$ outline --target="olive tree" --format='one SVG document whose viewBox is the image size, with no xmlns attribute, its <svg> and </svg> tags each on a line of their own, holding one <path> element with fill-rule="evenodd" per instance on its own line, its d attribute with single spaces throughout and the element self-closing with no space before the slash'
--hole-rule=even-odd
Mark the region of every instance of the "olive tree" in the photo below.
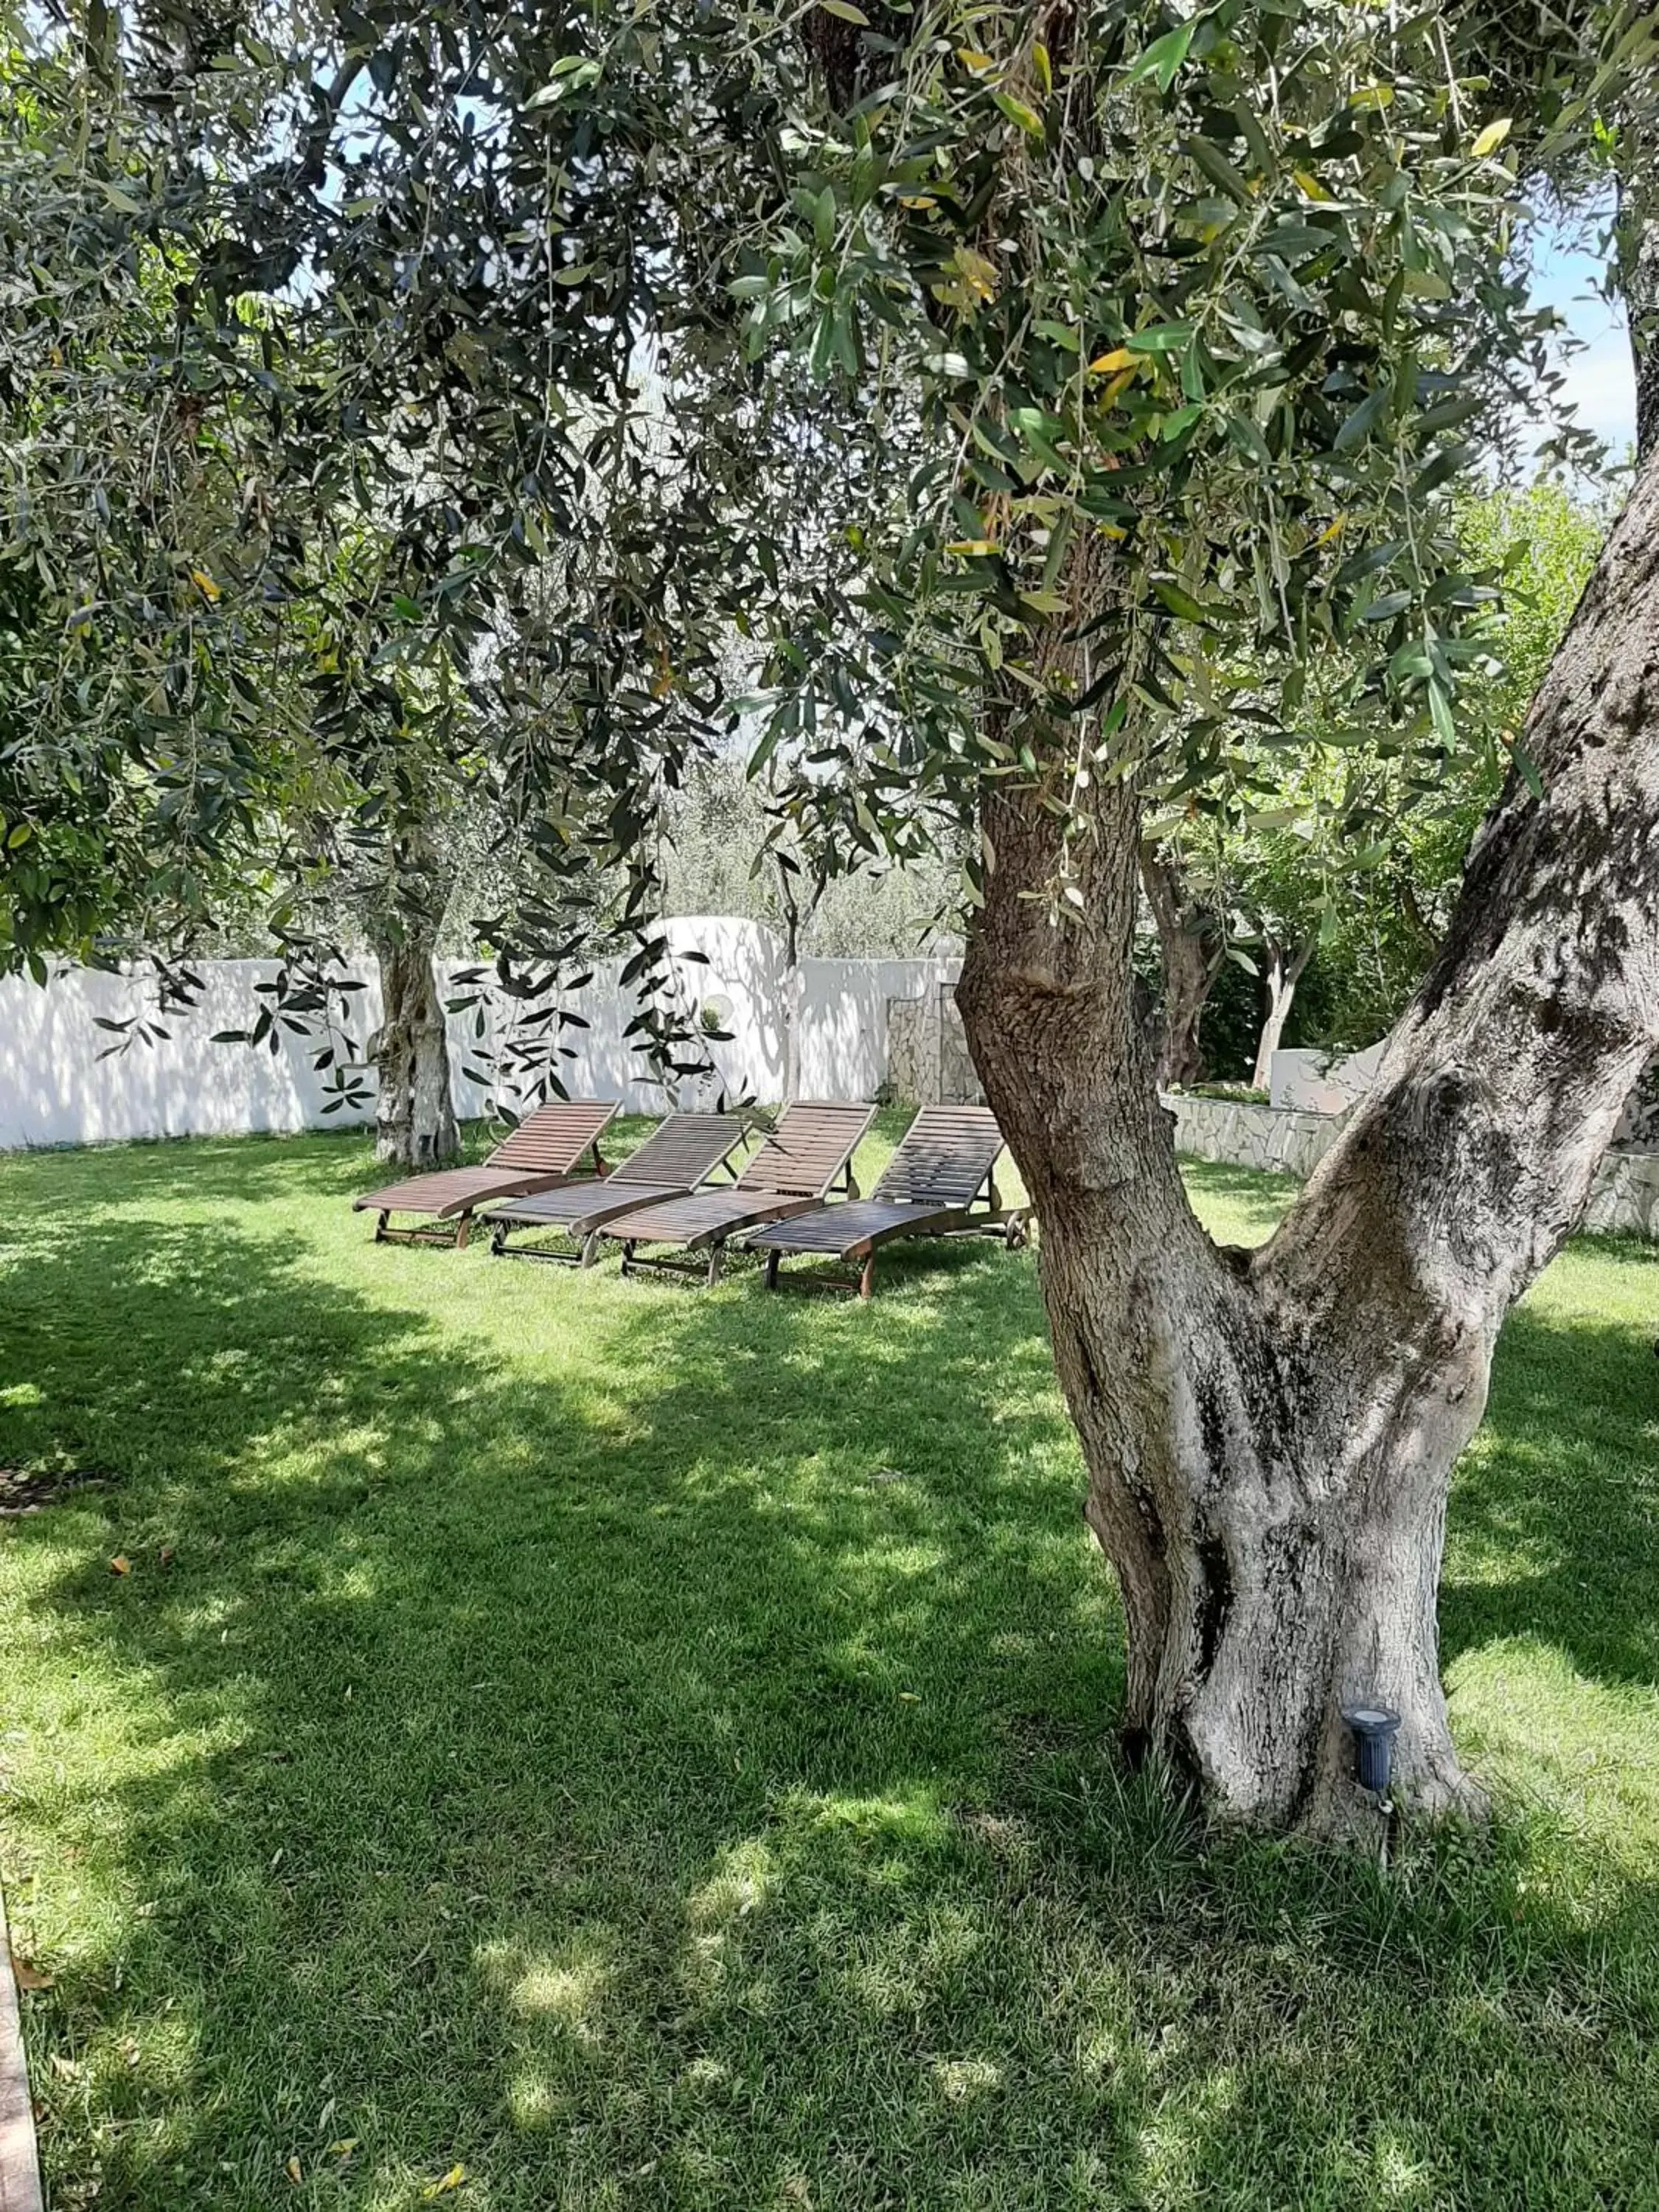
<svg viewBox="0 0 1659 2212">
<path fill-rule="evenodd" d="M 1129 1631 L 1127 1732 L 1229 1817 L 1325 1833 L 1375 1816 L 1354 1784 L 1345 1711 L 1377 1702 L 1397 1709 L 1399 1794 L 1418 1809 L 1477 1808 L 1449 1732 L 1437 1661 L 1436 1593 L 1449 1472 L 1480 1419 L 1500 1321 L 1568 1231 L 1659 1028 L 1659 761 L 1647 691 L 1659 597 L 1652 547 L 1659 474 L 1639 483 L 1514 748 L 1515 769 L 1477 842 L 1445 947 L 1390 1041 L 1378 1083 L 1268 1244 L 1253 1254 L 1217 1249 L 1191 1213 L 1156 1090 L 1158 1044 L 1131 959 L 1147 812 L 1215 775 L 1225 726 L 1201 710 L 1199 637 L 1279 668 L 1276 728 L 1291 733 L 1312 635 L 1371 639 L 1372 689 L 1426 764 L 1458 743 L 1457 679 L 1480 650 L 1464 624 L 1496 587 L 1463 566 L 1440 496 L 1478 458 L 1457 433 L 1489 405 L 1494 368 L 1526 360 L 1530 339 L 1503 257 L 1517 204 L 1503 121 L 1482 123 L 1442 19 L 1278 3 L 1158 15 L 1133 7 L 929 15 L 824 38 L 822 100 L 791 118 L 804 174 L 740 284 L 759 341 L 799 331 L 814 366 L 876 382 L 902 363 L 939 441 L 882 527 L 862 520 L 891 663 L 926 657 L 933 696 L 957 689 L 928 726 L 933 762 L 974 780 L 985 855 L 959 999 L 976 1061 L 1043 1222 L 1041 1276 L 1058 1367 L 1090 1470 L 1089 1518 L 1121 1582 Z M 896 687 L 866 634 L 854 648 L 823 636 L 823 661 Z M 1652 52 L 1613 26 L 1620 69 Z"/>
<path fill-rule="evenodd" d="M 1255 1254 L 1217 1248 L 1190 1211 L 1157 1087 L 1158 1030 L 1133 964 L 1142 852 L 1150 826 L 1224 782 L 1245 709 L 1261 743 L 1291 744 L 1320 641 L 1365 641 L 1359 681 L 1426 781 L 1465 743 L 1458 702 L 1498 581 L 1464 560 L 1447 503 L 1544 368 L 1546 330 L 1526 307 L 1511 114 L 1490 115 L 1469 18 L 1297 0 L 880 8 L 718 0 L 508 21 L 386 3 L 326 19 L 303 65 L 246 51 L 288 88 L 265 160 L 225 163 L 202 252 L 216 326 L 249 295 L 331 335 L 265 366 L 325 501 L 349 500 L 354 471 L 427 528 L 416 614 L 501 716 L 484 719 L 491 782 L 560 885 L 616 869 L 647 971 L 658 816 L 724 720 L 751 730 L 801 839 L 849 860 L 905 860 L 951 822 L 975 840 L 961 1005 L 975 1060 L 1042 1220 L 1040 1277 L 1059 1372 L 1088 1468 L 1088 1518 L 1118 1574 L 1129 1632 L 1126 1739 L 1188 1780 L 1214 1814 L 1285 1830 L 1346 1832 L 1379 1816 L 1352 1780 L 1344 1710 L 1378 1699 L 1399 1709 L 1398 1796 L 1425 1812 L 1480 1806 L 1450 1739 L 1437 1668 L 1436 1589 L 1449 1470 L 1478 1421 L 1501 1319 L 1579 1215 L 1597 1159 L 1659 1031 L 1659 757 L 1650 714 L 1659 473 L 1642 477 L 1522 730 L 1438 960 L 1391 1039 L 1379 1082 L 1271 1241 Z M 1603 24 L 1579 95 L 1539 127 L 1591 135 L 1601 87 L 1647 82 L 1652 27 L 1633 12 Z M 501 972 L 533 991 L 573 949 L 550 900 L 501 934 Z M 358 706 L 322 672 L 343 756 L 370 757 Z M 761 693 L 733 701 L 721 678 L 732 632 L 755 644 Z M 520 629 L 550 566 L 567 623 Z M 1210 696 L 1218 660 L 1254 669 L 1250 701 Z M 642 435 L 638 362 L 650 350 L 665 404 Z M 161 178 L 204 172 L 189 135 L 155 159 Z"/>
<path fill-rule="evenodd" d="M 512 865 L 468 871 L 495 895 L 470 934 L 494 948 L 523 1034 L 514 1070 L 532 1090 L 558 1082 L 561 994 L 599 945 L 634 936 L 654 902 L 651 848 L 640 834 L 685 735 L 581 774 L 569 766 L 580 702 L 618 691 L 660 721 L 664 597 L 696 567 L 658 528 L 677 500 L 698 507 L 697 472 L 646 432 L 633 353 L 645 321 L 570 253 L 568 217 L 592 204 L 635 274 L 660 261 L 660 233 L 602 165 L 556 179 L 534 109 L 557 52 L 507 54 L 517 143 L 505 149 L 471 115 L 444 134 L 413 124 L 423 99 L 464 88 L 470 70 L 443 15 L 250 8 L 184 40 L 170 10 L 101 9 L 86 27 L 9 9 L 4 180 L 8 547 L 0 579 L 8 690 L 0 764 L 0 959 L 45 980 L 53 955 L 108 963 L 149 955 L 169 1005 L 191 1000 L 189 956 L 231 929 L 284 955 L 251 1041 L 309 1029 L 337 1106 L 365 1099 L 373 1065 L 384 1154 L 417 1165 L 453 1151 L 449 1069 L 433 959 L 464 846 L 494 841 Z M 366 934 L 380 961 L 385 1017 L 370 1041 L 353 1016 L 345 953 Z M 647 1047 L 673 1028 L 651 1010 L 640 1026 Z M 676 685 L 696 679 L 696 649 L 679 653 Z"/>
</svg>

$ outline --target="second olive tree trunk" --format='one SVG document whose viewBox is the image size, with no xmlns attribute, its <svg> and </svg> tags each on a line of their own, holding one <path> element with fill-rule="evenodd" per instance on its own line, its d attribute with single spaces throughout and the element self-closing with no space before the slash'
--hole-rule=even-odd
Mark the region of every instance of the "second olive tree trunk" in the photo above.
<svg viewBox="0 0 1659 2212">
<path fill-rule="evenodd" d="M 382 994 L 382 1022 L 375 1037 L 377 1158 L 415 1171 L 445 1165 L 459 1156 L 459 1130 L 452 1101 L 450 1059 L 434 969 L 434 946 L 429 936 L 382 937 L 375 945 Z"/>
</svg>

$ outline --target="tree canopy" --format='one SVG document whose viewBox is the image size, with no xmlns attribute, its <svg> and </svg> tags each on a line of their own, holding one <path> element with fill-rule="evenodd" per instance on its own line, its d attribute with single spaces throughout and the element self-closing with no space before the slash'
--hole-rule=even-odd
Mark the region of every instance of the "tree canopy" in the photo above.
<svg viewBox="0 0 1659 2212">
<path fill-rule="evenodd" d="M 745 3 L 487 23 L 464 8 L 234 15 L 184 42 L 169 18 L 100 11 L 97 36 L 42 35 L 14 16 L 4 252 L 11 275 L 11 705 L 28 738 L 7 750 L 6 959 L 185 943 L 257 849 L 277 929 L 306 935 L 297 896 L 348 848 L 337 818 L 270 812 L 319 757 L 369 830 L 409 803 L 438 750 L 475 760 L 541 886 L 481 933 L 549 983 L 593 940 L 592 884 L 616 889 L 611 921 L 649 929 L 657 810 L 728 723 L 751 732 L 804 836 L 848 860 L 957 848 L 983 779 L 1030 775 L 1083 825 L 1091 790 L 1131 774 L 1158 808 L 1211 802 L 1247 759 L 1294 744 L 1321 640 L 1399 734 L 1401 793 L 1434 790 L 1464 739 L 1455 700 L 1480 652 L 1469 627 L 1498 586 L 1449 526 L 1450 495 L 1516 437 L 1516 403 L 1548 387 L 1547 315 L 1528 307 L 1519 147 L 1562 126 L 1557 88 L 1517 118 L 1493 115 L 1477 16 L 1233 1 L 1212 9 L 809 10 L 799 24 Z M 1646 51 L 1638 15 L 1614 11 L 1574 34 L 1604 62 L 1582 137 Z M 45 359 L 23 337 L 45 321 L 60 334 Z"/>
</svg>

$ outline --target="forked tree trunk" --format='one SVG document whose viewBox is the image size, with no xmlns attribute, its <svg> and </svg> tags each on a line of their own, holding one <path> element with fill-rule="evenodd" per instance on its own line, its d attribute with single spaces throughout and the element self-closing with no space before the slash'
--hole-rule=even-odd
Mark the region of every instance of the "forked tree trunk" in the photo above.
<svg viewBox="0 0 1659 2212">
<path fill-rule="evenodd" d="M 429 935 L 411 933 L 399 939 L 383 937 L 375 945 L 382 994 L 382 1022 L 371 1044 L 377 1073 L 377 1158 L 411 1170 L 422 1170 L 448 1164 L 459 1155 L 459 1132 L 452 1102 L 449 1054 L 434 968 L 434 945 Z"/>
<path fill-rule="evenodd" d="M 1135 799 L 1120 787 L 1103 801 L 1088 855 L 1085 918 L 1057 932 L 1036 897 L 1058 866 L 1058 823 L 1031 793 L 994 792 L 985 802 L 989 867 L 957 994 L 976 1061 L 1042 1221 L 1040 1272 L 1059 1373 L 1088 1463 L 1088 1518 L 1118 1572 L 1127 1621 L 1127 1736 L 1190 1778 L 1210 1811 L 1254 1825 L 1328 1834 L 1373 1829 L 1379 1810 L 1357 1787 L 1344 1707 L 1376 1700 L 1400 1711 L 1395 1796 L 1418 1812 L 1481 1808 L 1452 1745 L 1438 1674 L 1437 1600 L 1449 1474 L 1483 1414 L 1492 1346 L 1506 1311 L 1575 1225 L 1626 1099 L 1659 1038 L 1659 469 L 1648 465 L 1528 718 L 1527 744 L 1547 782 L 1540 801 L 1516 777 L 1477 837 L 1447 944 L 1390 1040 L 1376 1080 L 1271 1241 L 1257 1253 L 1216 1249 L 1189 1211 L 1155 1084 L 1155 1030 L 1132 972 L 1139 826 Z"/>
<path fill-rule="evenodd" d="M 1287 961 L 1284 946 L 1269 939 L 1267 983 L 1268 1006 L 1260 1034 L 1252 1080 L 1254 1089 L 1266 1090 L 1270 1085 L 1272 1056 L 1279 1048 L 1297 986 L 1315 948 L 1316 939 L 1310 935 Z"/>
<path fill-rule="evenodd" d="M 1210 918 L 1201 906 L 1188 899 L 1176 864 L 1161 849 L 1147 844 L 1140 849 L 1140 875 L 1158 935 L 1163 990 L 1163 1017 L 1158 1060 L 1158 1082 L 1163 1086 L 1189 1087 L 1203 1079 L 1204 1066 L 1200 1038 L 1201 1017 L 1224 957 Z"/>
</svg>

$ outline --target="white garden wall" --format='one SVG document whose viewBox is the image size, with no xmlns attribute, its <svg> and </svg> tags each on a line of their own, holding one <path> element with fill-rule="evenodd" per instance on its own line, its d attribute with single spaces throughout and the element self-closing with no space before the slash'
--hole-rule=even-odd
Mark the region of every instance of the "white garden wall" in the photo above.
<svg viewBox="0 0 1659 2212">
<path fill-rule="evenodd" d="M 100 1058 L 114 1038 L 97 1024 L 147 1012 L 143 981 L 69 969 L 42 988 L 16 978 L 0 980 L 0 1150 L 108 1140 L 323 1128 L 368 1119 L 370 1109 L 325 1113 L 328 1095 L 311 1066 L 308 1040 L 284 1033 L 276 1053 L 211 1043 L 214 1031 L 252 1028 L 261 1006 L 255 985 L 276 975 L 273 963 L 204 963 L 205 995 L 194 1013 L 167 1018 L 166 1041 Z M 674 989 L 688 1015 L 708 1005 L 732 1039 L 711 1047 L 720 1080 L 732 1093 L 774 1102 L 782 1094 L 787 980 L 779 939 L 763 926 L 722 917 L 684 917 L 668 923 Z M 890 1002 L 932 995 L 955 978 L 954 961 L 805 960 L 796 980 L 802 1097 L 868 1099 L 887 1079 Z M 1283 1052 L 1273 1058 L 1273 1107 L 1193 1096 L 1169 1097 L 1180 1151 L 1201 1159 L 1309 1173 L 1372 1072 L 1376 1051 L 1333 1068 L 1316 1064 L 1321 1056 Z M 637 1006 L 612 963 L 568 1002 L 586 1024 L 567 1029 L 566 1084 L 573 1093 L 621 1099 L 630 1111 L 660 1111 L 668 1102 L 660 1084 L 623 1033 Z M 1659 1237 L 1659 1153 L 1614 1147 L 1600 1171 L 1585 1225 Z M 490 1090 L 467 1072 L 482 1066 L 472 1014 L 451 1016 L 455 1104 L 465 1117 L 490 1110 Z M 379 989 L 372 963 L 361 969 L 360 1037 L 367 1038 L 380 1018 Z M 485 1009 L 491 1030 L 512 1023 L 514 1008 L 497 1000 Z M 718 1085 L 706 1080 L 684 1088 L 706 1096 Z M 1328 1097 L 1339 1111 L 1310 1109 L 1317 1097 Z"/>
<path fill-rule="evenodd" d="M 1342 1059 L 1313 1048 L 1281 1048 L 1271 1054 L 1269 1079 L 1269 1102 L 1275 1109 L 1328 1114 L 1344 1114 L 1370 1086 L 1382 1056 L 1382 1042 Z"/>
<path fill-rule="evenodd" d="M 211 1043 L 215 1031 L 252 1028 L 261 1006 L 255 985 L 275 976 L 275 963 L 235 960 L 200 964 L 207 988 L 198 1011 L 167 1018 L 167 1040 L 100 1058 L 116 1038 L 96 1024 L 148 1012 L 145 981 L 68 969 L 43 988 L 17 978 L 0 979 L 0 1149 L 112 1140 L 336 1127 L 370 1118 L 366 1109 L 324 1113 L 328 1096 L 310 1063 L 311 1042 L 284 1032 L 277 1053 Z M 674 990 L 690 1014 L 708 1005 L 732 1038 L 710 1048 L 720 1079 L 732 1093 L 775 1101 L 784 1087 L 786 978 L 781 943 L 763 926 L 724 917 L 684 917 L 668 923 Z M 798 982 L 803 1097 L 868 1098 L 885 1077 L 887 1000 L 922 994 L 954 975 L 954 963 L 921 960 L 802 962 Z M 638 1000 L 620 988 L 618 963 L 600 965 L 591 985 L 567 1002 L 587 1025 L 566 1029 L 565 1081 L 573 1092 L 621 1098 L 630 1110 L 660 1111 L 666 1102 L 662 1086 L 624 1033 Z M 469 1117 L 489 1110 L 490 1091 L 466 1073 L 483 1062 L 471 1012 L 450 1017 L 456 1109 Z M 360 1042 L 378 1024 L 380 1001 L 373 963 L 362 965 L 356 1017 Z M 489 1036 L 512 1024 L 513 1006 L 495 1000 L 485 1010 Z"/>
<path fill-rule="evenodd" d="M 42 988 L 16 977 L 0 980 L 0 1148 L 181 1134 L 219 1134 L 328 1126 L 349 1115 L 323 1115 L 325 1095 L 299 1038 L 284 1035 L 278 1054 L 212 1045 L 215 1030 L 251 1027 L 259 1009 L 254 983 L 276 975 L 272 963 L 209 963 L 201 971 L 208 987 L 197 1012 L 166 1019 L 170 1041 L 100 1058 L 117 1039 L 97 1026 L 99 1018 L 119 1021 L 146 1012 L 149 1002 L 142 981 L 89 971 L 67 969 Z M 368 1021 L 378 1019 L 378 993 L 371 993 Z"/>
<path fill-rule="evenodd" d="M 888 1071 L 887 1007 L 890 1000 L 921 998 L 954 979 L 959 963 L 922 959 L 811 960 L 801 963 L 801 1096 L 819 1098 L 868 1098 L 886 1080 Z"/>
</svg>

